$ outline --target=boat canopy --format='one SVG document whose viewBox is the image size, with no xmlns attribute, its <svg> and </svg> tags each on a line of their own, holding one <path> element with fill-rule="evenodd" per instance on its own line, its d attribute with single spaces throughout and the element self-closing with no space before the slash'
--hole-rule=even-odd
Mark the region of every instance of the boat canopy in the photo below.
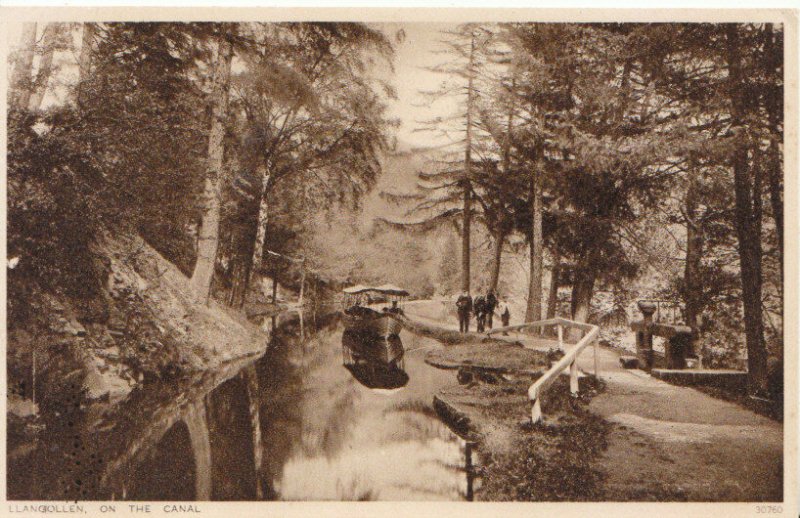
<svg viewBox="0 0 800 518">
<path fill-rule="evenodd" d="M 394 296 L 408 296 L 409 292 L 397 286 L 390 284 L 386 284 L 379 286 L 371 286 L 357 285 L 343 289 L 343 293 L 350 295 L 354 295 L 371 292 Z"/>
<path fill-rule="evenodd" d="M 361 285 L 354 285 L 356 286 L 349 287 L 344 289 L 343 291 L 344 293 L 352 295 L 362 293 L 371 290 L 371 288 L 367 286 Z"/>
</svg>

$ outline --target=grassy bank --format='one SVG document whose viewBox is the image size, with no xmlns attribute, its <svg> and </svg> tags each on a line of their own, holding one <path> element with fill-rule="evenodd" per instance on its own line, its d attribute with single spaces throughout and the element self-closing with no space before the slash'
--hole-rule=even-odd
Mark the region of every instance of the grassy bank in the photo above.
<svg viewBox="0 0 800 518">
<path fill-rule="evenodd" d="M 602 472 L 594 467 L 593 461 L 604 451 L 609 424 L 586 410 L 586 400 L 561 397 L 568 393 L 568 381 L 560 380 L 551 388 L 556 396 L 548 402 L 548 418 L 545 423 L 534 426 L 524 426 L 520 421 L 526 413 L 508 412 L 512 407 L 500 408 L 494 411 L 497 419 L 507 423 L 507 427 L 516 431 L 501 447 L 487 443 L 479 447 L 482 463 L 483 482 L 478 499 L 486 501 L 574 501 L 599 500 L 602 494 Z M 525 401 L 527 397 L 528 383 L 514 383 L 500 389 Z M 527 402 L 517 410 L 530 410 Z"/>
<path fill-rule="evenodd" d="M 493 355 L 495 365 L 484 368 L 489 360 L 480 346 L 475 346 L 475 352 L 480 358 L 464 359 L 463 351 L 449 349 L 426 359 L 430 363 L 451 367 L 460 362 L 459 379 L 463 383 L 442 389 L 435 399 L 435 409 L 455 433 L 476 444 L 480 465 L 477 469 L 482 482 L 475 498 L 485 501 L 570 501 L 597 500 L 602 492 L 602 474 L 592 463 L 604 450 L 610 426 L 602 419 L 590 413 L 587 408 L 590 398 L 603 388 L 591 378 L 583 378 L 582 397 L 569 396 L 569 380 L 562 376 L 548 390 L 542 400 L 545 422 L 532 426 L 529 421 L 530 407 L 527 392 L 536 375 L 520 372 L 520 366 L 538 366 L 543 372 L 553 358 L 546 352 L 506 347 L 509 354 Z M 524 363 L 518 356 L 525 353 Z"/>
</svg>

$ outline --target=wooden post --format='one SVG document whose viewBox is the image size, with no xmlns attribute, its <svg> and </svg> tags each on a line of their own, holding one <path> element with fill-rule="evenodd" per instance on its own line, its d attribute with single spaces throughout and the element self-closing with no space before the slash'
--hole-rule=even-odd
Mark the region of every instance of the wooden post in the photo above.
<svg viewBox="0 0 800 518">
<path fill-rule="evenodd" d="M 559 349 L 564 352 L 563 335 L 563 328 L 561 324 L 560 323 L 557 327 L 558 339 Z"/>
<path fill-rule="evenodd" d="M 474 475 L 474 468 L 472 462 L 472 444 L 469 442 L 465 442 L 465 469 L 467 480 L 467 484 L 466 497 L 467 501 L 473 501 L 474 497 L 473 483 Z"/>
<path fill-rule="evenodd" d="M 32 350 L 32 401 L 34 414 L 38 413 L 36 411 L 36 353 L 35 346 Z"/>
<path fill-rule="evenodd" d="M 593 344 L 594 352 L 594 373 L 596 380 L 598 377 L 598 341 L 596 338 Z"/>
<path fill-rule="evenodd" d="M 301 340 L 303 348 L 304 353 L 305 351 L 305 346 L 306 346 L 305 342 L 304 323 L 303 311 L 301 308 L 299 312 L 300 334 Z"/>
<path fill-rule="evenodd" d="M 299 296 L 299 303 L 302 308 L 304 300 L 304 290 L 306 273 L 305 264 L 305 257 L 302 261 L 301 266 L 302 270 L 301 275 L 301 284 Z"/>
<path fill-rule="evenodd" d="M 570 368 L 570 390 L 571 394 L 575 395 L 579 393 L 578 378 L 578 373 L 577 364 L 576 360 L 573 360 L 570 365 L 569 370 Z"/>
<path fill-rule="evenodd" d="M 533 400 L 531 415 L 531 419 L 533 424 L 539 423 L 542 419 L 542 414 L 540 402 L 540 399 L 537 395 L 537 398 Z"/>
</svg>

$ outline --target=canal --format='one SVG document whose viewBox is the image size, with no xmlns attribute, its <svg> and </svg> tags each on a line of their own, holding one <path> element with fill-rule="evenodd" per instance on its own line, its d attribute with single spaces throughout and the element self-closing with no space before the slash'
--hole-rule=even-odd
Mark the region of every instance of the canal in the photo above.
<svg viewBox="0 0 800 518">
<path fill-rule="evenodd" d="M 469 500 L 473 491 L 467 472 L 468 447 L 440 421 L 432 407 L 433 396 L 441 387 L 455 382 L 455 374 L 428 366 L 423 360 L 427 351 L 441 346 L 438 342 L 404 332 L 393 341 L 368 340 L 345 331 L 336 314 L 323 316 L 294 314 L 262 323 L 271 336 L 264 354 L 229 363 L 219 370 L 176 383 L 154 383 L 134 392 L 122 405 L 86 407 L 68 400 L 54 415 L 44 416 L 45 428 L 31 453 L 9 462 L 24 464 L 25 469 L 10 469 L 9 499 L 226 500 Z"/>
</svg>

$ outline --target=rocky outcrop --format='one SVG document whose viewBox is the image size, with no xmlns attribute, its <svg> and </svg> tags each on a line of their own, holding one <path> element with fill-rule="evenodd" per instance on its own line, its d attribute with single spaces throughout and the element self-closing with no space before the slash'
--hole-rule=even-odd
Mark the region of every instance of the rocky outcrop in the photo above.
<svg viewBox="0 0 800 518">
<path fill-rule="evenodd" d="M 219 364 L 256 351 L 266 346 L 266 340 L 261 331 L 244 317 L 213 301 L 206 305 L 197 304 L 190 293 L 186 276 L 138 236 L 112 236 L 108 234 L 97 240 L 93 251 L 107 274 L 98 293 L 89 298 L 75 298 L 64 295 L 57 287 L 31 286 L 29 302 L 35 309 L 36 318 L 26 322 L 9 322 L 10 392 L 24 399 L 33 399 L 35 385 L 37 402 L 50 398 L 53 405 L 66 391 L 90 400 L 107 399 L 113 401 L 124 398 L 136 385 L 147 381 L 214 367 Z"/>
</svg>

